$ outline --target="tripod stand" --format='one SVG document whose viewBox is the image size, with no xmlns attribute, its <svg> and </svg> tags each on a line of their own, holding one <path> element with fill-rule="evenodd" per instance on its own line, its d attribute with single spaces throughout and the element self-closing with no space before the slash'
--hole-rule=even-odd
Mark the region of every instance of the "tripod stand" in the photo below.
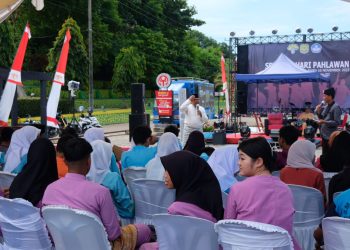
<svg viewBox="0 0 350 250">
<path fill-rule="evenodd" d="M 78 134 L 82 133 L 82 129 L 81 125 L 80 125 L 78 120 L 76 119 L 75 112 L 75 99 L 76 95 L 75 94 L 75 90 L 71 90 L 71 95 L 70 95 L 71 97 L 73 110 L 72 111 L 73 115 L 71 120 L 68 125 L 70 127 L 74 129 L 77 133 Z"/>
</svg>

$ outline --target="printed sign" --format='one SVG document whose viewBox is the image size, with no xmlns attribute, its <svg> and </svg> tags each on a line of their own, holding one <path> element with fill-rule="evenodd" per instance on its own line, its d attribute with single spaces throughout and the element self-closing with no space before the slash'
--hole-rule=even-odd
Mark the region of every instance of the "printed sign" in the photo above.
<svg viewBox="0 0 350 250">
<path fill-rule="evenodd" d="M 171 82 L 171 78 L 169 74 L 165 73 L 162 73 L 158 75 L 156 79 L 157 86 L 161 89 L 168 88 L 170 86 Z"/>
<path fill-rule="evenodd" d="M 156 94 L 156 103 L 158 108 L 158 112 L 159 116 L 172 116 L 173 106 L 173 92 L 171 91 L 164 90 L 160 90 L 155 92 Z"/>
</svg>

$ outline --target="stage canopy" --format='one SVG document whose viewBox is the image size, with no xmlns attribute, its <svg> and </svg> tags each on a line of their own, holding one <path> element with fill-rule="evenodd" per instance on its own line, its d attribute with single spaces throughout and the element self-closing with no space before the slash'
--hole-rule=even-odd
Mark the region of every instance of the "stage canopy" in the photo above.
<svg viewBox="0 0 350 250">
<path fill-rule="evenodd" d="M 21 4 L 24 0 L 0 0 L 0 23 L 4 21 L 8 16 L 12 14 L 12 12 L 16 10 Z M 44 5 L 44 0 L 32 0 L 31 2 L 36 9 L 36 10 L 40 11 L 39 10 L 43 9 Z"/>
<path fill-rule="evenodd" d="M 318 72 L 313 72 L 306 70 L 295 63 L 282 53 L 281 53 L 277 59 L 267 68 L 255 74 L 236 74 L 236 80 L 248 83 L 288 83 L 311 82 L 328 82 L 330 81 L 329 77 L 324 76 Z"/>
</svg>

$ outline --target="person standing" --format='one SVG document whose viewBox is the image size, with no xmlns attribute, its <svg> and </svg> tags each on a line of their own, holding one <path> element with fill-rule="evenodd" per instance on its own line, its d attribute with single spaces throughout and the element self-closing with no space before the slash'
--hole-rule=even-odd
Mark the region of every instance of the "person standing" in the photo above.
<svg viewBox="0 0 350 250">
<path fill-rule="evenodd" d="M 323 99 L 324 105 L 323 103 L 316 106 L 316 113 L 319 119 L 318 123 L 320 126 L 320 132 L 322 140 L 322 154 L 326 154 L 329 150 L 328 141 L 330 136 L 333 132 L 337 130 L 337 128 L 341 123 L 341 114 L 342 112 L 340 106 L 334 101 L 335 93 L 335 89 L 331 87 L 332 88 L 325 89 L 323 93 Z"/>
<path fill-rule="evenodd" d="M 182 139 L 182 145 L 186 145 L 186 143 L 188 139 L 190 133 L 197 130 L 198 131 L 203 132 L 203 124 L 208 121 L 208 118 L 206 114 L 205 109 L 201 106 L 199 105 L 199 101 L 198 94 L 194 94 L 189 97 L 180 107 L 180 111 L 185 113 L 184 128 Z"/>
</svg>

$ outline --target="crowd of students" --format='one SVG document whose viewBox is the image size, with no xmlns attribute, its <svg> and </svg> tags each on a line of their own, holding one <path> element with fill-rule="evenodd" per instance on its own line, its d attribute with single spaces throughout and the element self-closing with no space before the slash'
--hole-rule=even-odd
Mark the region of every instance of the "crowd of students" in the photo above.
<svg viewBox="0 0 350 250">
<path fill-rule="evenodd" d="M 91 212 L 100 218 L 114 249 L 157 249 L 153 225 L 133 224 L 120 226 L 121 219 L 130 219 L 134 217 L 134 203 L 123 178 L 123 171 L 130 167 L 146 167 L 146 178 L 163 181 L 165 186 L 176 191 L 175 200 L 168 209 L 169 214 L 192 216 L 216 222 L 223 219 L 238 219 L 266 223 L 282 227 L 293 236 L 293 216 L 295 212 L 292 193 L 286 184 L 296 184 L 318 189 L 323 195 L 327 211 L 326 216 L 339 216 L 350 218 L 350 134 L 345 131 L 333 133 L 328 142 L 330 150 L 319 159 L 315 158 L 316 145 L 308 140 L 298 140 L 296 128 L 289 126 L 281 128 L 279 142 L 283 151 L 276 155 L 265 138 L 259 137 L 242 141 L 239 145 L 225 146 L 217 149 L 206 147 L 203 134 L 198 131 L 192 132 L 183 148 L 178 138 L 178 128 L 169 126 L 160 138 L 157 144 L 149 127 L 141 126 L 134 129 L 132 137 L 135 145 L 128 151 L 123 152 L 121 148 L 111 144 L 101 128 L 88 129 L 82 139 L 72 130 L 65 130 L 55 148 L 51 141 L 40 136 L 40 130 L 30 125 L 12 132 L 11 128 L 2 129 L 1 146 L 3 171 L 17 174 L 9 188 L 1 191 L 3 196 L 9 198 L 23 198 L 39 208 L 49 205 L 62 205 Z M 323 175 L 323 171 L 339 172 L 331 179 L 327 198 Z M 322 231 L 320 227 L 314 232 L 318 247 L 322 245 Z M 222 192 L 228 193 L 227 208 L 223 209 Z M 243 181 L 238 181 L 235 177 L 236 173 L 247 178 Z M 272 171 L 280 170 L 280 178 L 272 176 Z M 298 242 L 293 237 L 294 249 L 300 249 Z M 332 195 L 336 192 L 344 192 L 334 200 Z"/>
</svg>

